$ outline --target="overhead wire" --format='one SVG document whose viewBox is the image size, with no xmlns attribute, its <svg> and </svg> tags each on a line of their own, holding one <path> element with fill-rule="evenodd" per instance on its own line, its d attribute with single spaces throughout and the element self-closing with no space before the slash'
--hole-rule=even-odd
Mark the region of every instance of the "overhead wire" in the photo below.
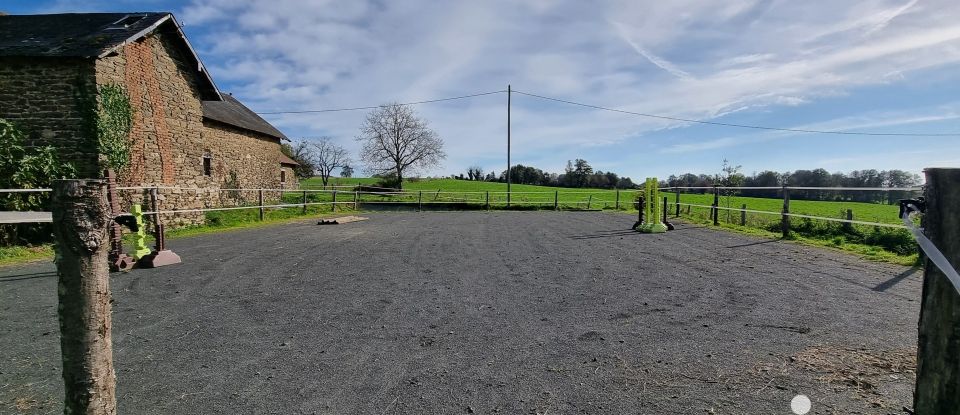
<svg viewBox="0 0 960 415">
<path fill-rule="evenodd" d="M 720 122 L 699 120 L 637 112 L 583 103 L 514 90 L 512 92 L 519 94 L 546 100 L 552 101 L 589 108 L 607 111 L 658 119 L 718 126 L 753 129 L 803 133 L 870 136 L 895 136 L 918 137 L 937 137 L 960 136 L 960 132 L 956 133 L 889 133 L 867 132 L 845 131 L 821 130 L 764 126 Z"/>
<path fill-rule="evenodd" d="M 538 94 L 520 91 L 513 89 L 513 93 L 549 101 L 599 110 L 643 117 L 689 123 L 727 127 L 761 130 L 815 134 L 862 136 L 924 137 L 953 137 L 960 136 L 960 132 L 952 133 L 894 133 L 827 130 L 766 126 L 701 120 L 647 113 L 626 110 L 551 97 Z M 339 112 L 376 109 L 386 107 L 391 104 L 353 107 L 306 110 L 272 111 L 255 112 L 260 115 L 301 114 Z M 506 90 L 493 91 L 450 97 L 401 103 L 397 105 L 417 105 L 465 99 L 509 92 Z"/>
<path fill-rule="evenodd" d="M 287 114 L 321 113 L 375 109 L 386 107 L 390 104 L 383 104 L 381 105 L 329 109 L 309 110 L 281 111 L 257 112 L 257 114 L 264 115 Z M 396 105 L 415 105 L 439 102 L 457 100 L 489 95 L 508 92 L 505 90 L 500 90 L 494 91 L 452 97 L 435 99 L 402 103 Z"/>
</svg>

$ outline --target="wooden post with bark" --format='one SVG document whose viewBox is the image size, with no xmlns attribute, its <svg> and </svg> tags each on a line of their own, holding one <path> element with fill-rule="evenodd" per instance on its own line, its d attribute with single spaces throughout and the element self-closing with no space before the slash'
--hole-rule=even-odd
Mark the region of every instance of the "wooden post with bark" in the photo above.
<svg viewBox="0 0 960 415">
<path fill-rule="evenodd" d="M 747 205 L 742 203 L 742 207 L 740 213 L 740 225 L 745 227 L 746 223 L 746 215 Z"/>
<path fill-rule="evenodd" d="M 713 223 L 715 227 L 719 225 L 718 215 L 719 209 L 719 189 L 715 184 L 714 189 L 714 198 L 711 211 Z"/>
<path fill-rule="evenodd" d="M 914 396 L 914 414 L 960 414 L 960 294 L 941 270 L 927 258 L 925 265 L 918 335 L 917 381 Z M 925 170 L 926 179 L 925 196 L 927 208 L 923 218 L 924 233 L 954 267 L 960 265 L 960 174 L 960 169 L 937 168 Z"/>
<path fill-rule="evenodd" d="M 58 180 L 53 182 L 52 199 L 53 230 L 56 242 L 56 264 L 58 276 L 58 308 L 64 387 L 64 414 L 116 414 L 115 381 L 112 352 L 111 294 L 109 284 L 108 252 L 110 247 L 109 228 L 112 222 L 109 212 L 105 182 L 98 180 Z"/>
<path fill-rule="evenodd" d="M 790 203 L 790 193 L 789 189 L 786 184 L 783 184 L 782 191 L 783 201 L 781 223 L 782 237 L 785 238 L 789 237 L 790 231 L 790 215 L 789 217 L 790 209 L 789 207 Z"/>
<path fill-rule="evenodd" d="M 680 189 L 675 189 L 675 217 L 679 218 L 681 214 L 680 195 Z"/>
<path fill-rule="evenodd" d="M 258 196 L 259 216 L 259 220 L 262 221 L 264 220 L 264 200 L 263 189 L 258 189 Z"/>
</svg>

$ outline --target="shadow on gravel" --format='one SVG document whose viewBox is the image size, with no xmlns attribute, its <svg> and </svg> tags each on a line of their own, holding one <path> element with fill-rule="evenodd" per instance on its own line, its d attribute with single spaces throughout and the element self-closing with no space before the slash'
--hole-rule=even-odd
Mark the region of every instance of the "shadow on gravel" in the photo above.
<svg viewBox="0 0 960 415">
<path fill-rule="evenodd" d="M 767 240 L 754 242 L 750 243 L 736 245 L 732 245 L 724 248 L 739 248 L 753 246 L 777 242 L 780 240 L 774 239 L 770 239 L 772 240 Z"/>
<path fill-rule="evenodd" d="M 873 291 L 883 292 L 897 284 L 903 280 L 913 275 L 922 269 L 916 265 L 911 268 L 888 280 L 883 282 L 872 288 Z"/>
<path fill-rule="evenodd" d="M 632 229 L 628 229 L 624 230 L 618 230 L 604 231 L 591 234 L 577 235 L 570 236 L 569 239 L 578 240 L 589 239 L 593 239 L 615 237 L 620 237 L 630 235 L 639 235 L 640 233 Z"/>
<path fill-rule="evenodd" d="M 41 278 L 53 277 L 57 277 L 57 272 L 39 272 L 37 273 L 29 273 L 16 275 L 12 275 L 0 276 L 0 283 Z"/>
</svg>

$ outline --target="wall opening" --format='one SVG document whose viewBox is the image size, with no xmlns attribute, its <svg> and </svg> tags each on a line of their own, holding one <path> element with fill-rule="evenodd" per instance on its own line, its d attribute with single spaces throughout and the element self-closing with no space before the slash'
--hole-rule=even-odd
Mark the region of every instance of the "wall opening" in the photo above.
<svg viewBox="0 0 960 415">
<path fill-rule="evenodd" d="M 205 151 L 202 160 L 203 175 L 208 177 L 212 176 L 212 156 L 210 151 Z"/>
</svg>

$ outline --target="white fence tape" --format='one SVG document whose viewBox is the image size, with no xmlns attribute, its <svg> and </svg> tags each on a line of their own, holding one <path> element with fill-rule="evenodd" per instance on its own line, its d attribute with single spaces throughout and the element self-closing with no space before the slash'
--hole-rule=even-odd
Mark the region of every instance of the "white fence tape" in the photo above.
<svg viewBox="0 0 960 415">
<path fill-rule="evenodd" d="M 910 217 L 911 213 L 919 210 L 915 206 L 910 204 L 901 219 L 906 227 L 913 235 L 921 248 L 927 256 L 947 277 L 957 291 L 960 292 L 960 275 L 945 256 L 941 252 L 922 232 L 918 227 L 916 227 Z"/>
</svg>

